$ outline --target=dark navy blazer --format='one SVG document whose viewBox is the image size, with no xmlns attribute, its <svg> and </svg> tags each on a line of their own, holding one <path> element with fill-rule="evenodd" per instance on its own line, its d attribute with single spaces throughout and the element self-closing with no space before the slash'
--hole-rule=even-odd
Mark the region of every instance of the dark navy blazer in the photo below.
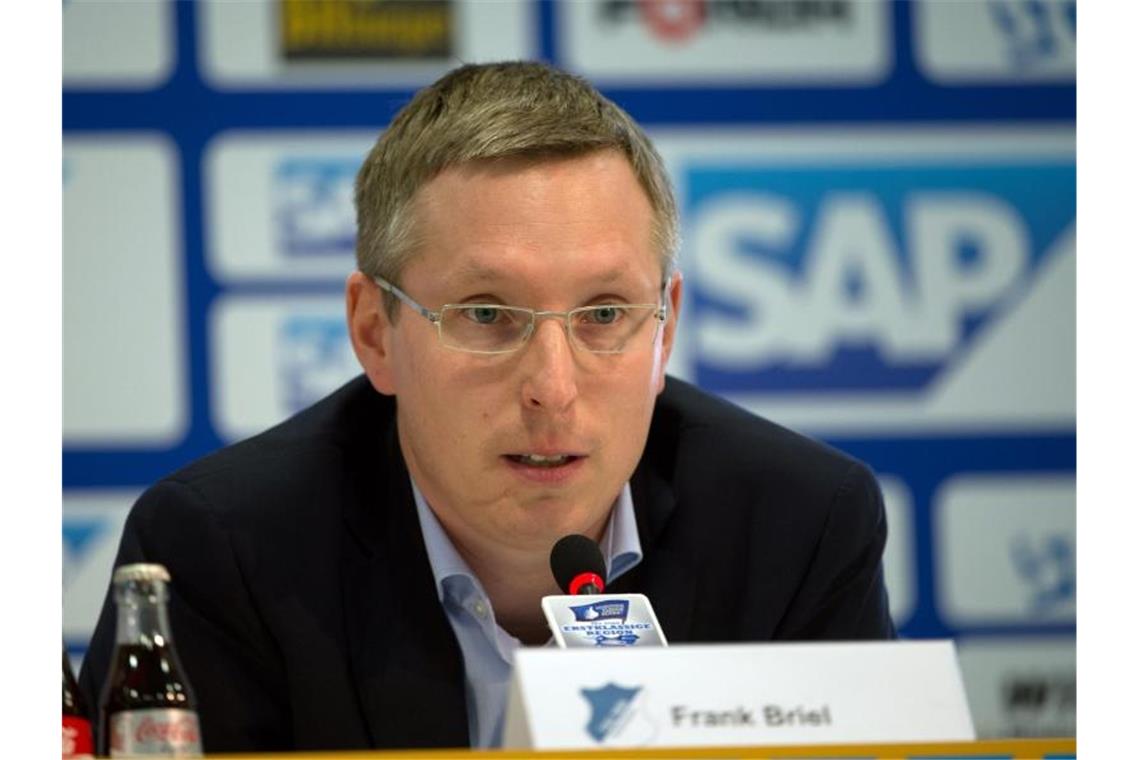
<svg viewBox="0 0 1140 760">
<path fill-rule="evenodd" d="M 360 377 L 288 421 L 256 437 L 213 453 L 155 484 L 140 497 L 127 520 L 116 563 L 160 561 L 172 572 L 170 615 L 177 648 L 197 696 L 206 752 L 468 746 L 468 730 L 462 657 L 436 592 L 395 431 L 395 404 Z M 866 639 L 894 636 L 880 567 L 886 527 L 880 491 L 868 468 L 849 457 L 670 378 L 656 405 L 645 452 L 630 481 L 644 560 L 608 590 L 647 594 L 670 643 Z M 96 706 L 114 640 L 115 604 L 106 600 L 79 678 L 88 703 Z"/>
</svg>

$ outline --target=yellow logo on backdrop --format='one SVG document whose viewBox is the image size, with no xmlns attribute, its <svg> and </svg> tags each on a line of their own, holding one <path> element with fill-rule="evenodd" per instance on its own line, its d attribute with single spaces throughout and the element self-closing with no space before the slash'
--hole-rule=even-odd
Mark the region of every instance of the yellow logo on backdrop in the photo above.
<svg viewBox="0 0 1140 760">
<path fill-rule="evenodd" d="M 412 59 L 446 57 L 451 56 L 453 20 L 451 0 L 280 0 L 281 51 L 286 59 L 307 60 L 358 58 Z"/>
</svg>

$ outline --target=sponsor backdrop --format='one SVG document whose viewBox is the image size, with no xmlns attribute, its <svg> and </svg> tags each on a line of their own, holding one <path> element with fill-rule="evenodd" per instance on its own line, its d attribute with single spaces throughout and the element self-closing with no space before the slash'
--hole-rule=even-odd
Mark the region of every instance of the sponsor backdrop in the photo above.
<svg viewBox="0 0 1140 760">
<path fill-rule="evenodd" d="M 357 372 L 342 320 L 341 286 L 352 265 L 354 172 L 371 141 L 414 90 L 458 62 L 539 57 L 585 75 L 647 126 L 669 164 L 682 207 L 687 298 L 673 372 L 771 418 L 819 437 L 869 462 L 881 477 L 891 524 L 886 566 L 894 616 L 906 638 L 955 637 L 978 730 L 984 736 L 1073 733 L 1075 725 L 1075 3 L 1033 1 L 595 0 L 567 3 L 521 0 L 198 2 L 64 0 L 63 85 L 64 223 L 64 640 L 80 658 L 102 599 L 125 512 L 145 485 L 194 457 L 267 427 L 309 404 Z"/>
</svg>

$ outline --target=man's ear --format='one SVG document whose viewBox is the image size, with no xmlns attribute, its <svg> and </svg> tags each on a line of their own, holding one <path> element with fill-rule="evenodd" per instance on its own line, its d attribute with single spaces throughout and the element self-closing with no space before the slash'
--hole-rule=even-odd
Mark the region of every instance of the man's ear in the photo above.
<svg viewBox="0 0 1140 760">
<path fill-rule="evenodd" d="M 665 323 L 662 328 L 662 344 L 658 374 L 658 394 L 664 390 L 665 380 L 665 370 L 673 348 L 682 301 L 683 277 L 680 271 L 676 270 L 672 275 L 667 290 L 669 309 Z"/>
<path fill-rule="evenodd" d="M 379 287 L 370 277 L 357 270 L 348 277 L 345 288 L 346 316 L 349 335 L 357 358 L 374 388 L 384 395 L 394 395 L 395 391 L 391 366 L 391 336 L 392 326 L 385 311 Z"/>
</svg>

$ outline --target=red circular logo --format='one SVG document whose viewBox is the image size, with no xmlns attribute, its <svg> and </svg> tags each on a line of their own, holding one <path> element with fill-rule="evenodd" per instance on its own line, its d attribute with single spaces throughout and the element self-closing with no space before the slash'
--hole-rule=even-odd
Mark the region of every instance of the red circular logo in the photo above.
<svg viewBox="0 0 1140 760">
<path fill-rule="evenodd" d="M 693 35 L 705 22 L 707 0 L 637 0 L 643 18 L 655 36 L 671 41 L 680 41 Z"/>
</svg>

